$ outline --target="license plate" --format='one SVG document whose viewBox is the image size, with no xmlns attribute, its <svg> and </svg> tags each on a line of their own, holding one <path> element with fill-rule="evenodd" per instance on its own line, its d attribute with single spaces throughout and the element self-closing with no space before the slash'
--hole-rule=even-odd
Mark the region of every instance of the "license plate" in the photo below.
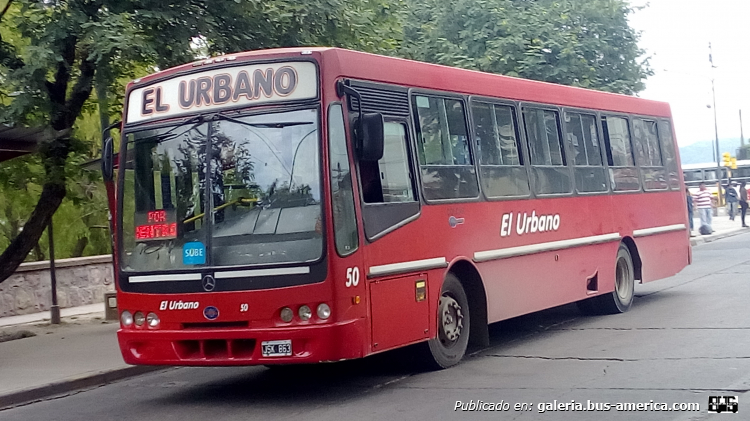
<svg viewBox="0 0 750 421">
<path fill-rule="evenodd" d="M 264 341 L 261 343 L 262 349 L 262 357 L 273 357 L 292 356 L 292 345 L 291 340 L 277 340 L 275 341 Z"/>
</svg>

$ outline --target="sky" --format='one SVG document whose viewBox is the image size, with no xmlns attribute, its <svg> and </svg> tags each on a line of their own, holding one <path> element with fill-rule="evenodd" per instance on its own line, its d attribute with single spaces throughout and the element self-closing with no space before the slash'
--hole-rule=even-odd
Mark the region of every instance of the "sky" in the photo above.
<svg viewBox="0 0 750 421">
<path fill-rule="evenodd" d="M 630 0 L 632 6 L 647 6 L 630 15 L 630 23 L 633 28 L 641 32 L 640 47 L 645 50 L 655 74 L 646 80 L 646 89 L 637 95 L 643 98 L 669 102 L 671 106 L 677 139 L 680 146 L 685 146 L 698 141 L 714 140 L 714 110 L 706 105 L 712 105 L 712 77 L 714 81 L 718 134 L 720 140 L 740 137 L 740 109 L 743 114 L 744 139 L 747 143 L 750 136 L 750 0 Z M 709 61 L 709 41 L 712 46 L 713 70 Z"/>
</svg>

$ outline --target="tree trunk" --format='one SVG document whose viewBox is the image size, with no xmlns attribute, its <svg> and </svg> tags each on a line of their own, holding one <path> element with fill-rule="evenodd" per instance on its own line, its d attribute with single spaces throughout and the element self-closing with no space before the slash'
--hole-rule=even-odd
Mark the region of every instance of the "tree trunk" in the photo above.
<svg viewBox="0 0 750 421">
<path fill-rule="evenodd" d="M 44 186 L 38 202 L 35 208 L 20 234 L 15 238 L 4 252 L 0 256 L 0 284 L 11 276 L 36 244 L 49 223 L 50 219 L 61 203 L 66 193 L 64 182 L 62 185 L 57 181 L 47 182 Z"/>
<path fill-rule="evenodd" d="M 38 242 L 56 210 L 57 210 L 66 194 L 65 162 L 70 151 L 70 138 L 66 137 L 59 138 L 43 145 L 40 151 L 45 170 L 46 180 L 38 201 L 31 215 L 24 225 L 23 229 L 0 256 L 0 284 L 11 276 Z"/>
</svg>

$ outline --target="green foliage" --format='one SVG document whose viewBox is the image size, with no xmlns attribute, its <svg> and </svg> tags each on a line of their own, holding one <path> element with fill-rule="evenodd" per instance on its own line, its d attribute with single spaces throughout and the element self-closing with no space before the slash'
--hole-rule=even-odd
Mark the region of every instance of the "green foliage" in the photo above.
<svg viewBox="0 0 750 421">
<path fill-rule="evenodd" d="M 638 34 L 628 26 L 627 16 L 632 11 L 624 0 L 460 0 L 449 2 L 434 0 L 408 0 L 410 15 L 405 28 L 403 54 L 413 59 L 501 74 L 626 94 L 632 94 L 644 88 L 643 79 L 651 74 L 646 59 L 639 59 L 644 52 L 637 47 Z"/>
<path fill-rule="evenodd" d="M 149 46 L 152 62 L 160 69 L 192 61 L 197 53 L 212 55 L 241 51 L 278 47 L 307 46 L 337 46 L 373 52 L 387 53 L 393 51 L 400 41 L 402 0 L 310 0 L 306 1 L 290 0 L 224 0 L 220 1 L 194 0 L 183 2 L 177 8 L 173 2 L 161 0 L 133 0 L 129 1 L 112 1 L 109 6 L 113 12 L 127 14 L 135 24 L 137 33 L 145 37 L 144 45 Z"/>
</svg>

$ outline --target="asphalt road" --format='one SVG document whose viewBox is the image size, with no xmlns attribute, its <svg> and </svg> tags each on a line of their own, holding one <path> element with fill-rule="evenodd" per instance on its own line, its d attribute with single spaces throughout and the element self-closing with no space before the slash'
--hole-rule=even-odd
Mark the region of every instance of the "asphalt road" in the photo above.
<svg viewBox="0 0 750 421">
<path fill-rule="evenodd" d="M 185 368 L 169 369 L 104 386 L 0 412 L 0 420 L 119 420 L 123 421 L 216 420 L 441 420 L 445 419 L 560 420 L 701 420 L 705 419 L 750 420 L 750 254 L 750 233 L 694 247 L 694 264 L 675 277 L 636 287 L 636 300 L 630 312 L 617 316 L 583 317 L 573 304 L 499 323 L 491 327 L 492 347 L 471 354 L 460 366 L 437 372 L 420 372 L 400 361 L 401 354 L 391 353 L 358 361 L 294 369 L 238 368 Z M 738 396 L 738 414 L 707 414 L 709 396 Z M 663 405 L 700 404 L 700 411 L 656 411 Z M 616 404 L 644 404 L 644 410 L 617 411 Z M 482 400 L 483 411 L 455 410 L 458 400 L 468 408 Z M 610 411 L 573 412 L 575 402 L 585 408 L 602 409 L 610 403 Z"/>
</svg>

